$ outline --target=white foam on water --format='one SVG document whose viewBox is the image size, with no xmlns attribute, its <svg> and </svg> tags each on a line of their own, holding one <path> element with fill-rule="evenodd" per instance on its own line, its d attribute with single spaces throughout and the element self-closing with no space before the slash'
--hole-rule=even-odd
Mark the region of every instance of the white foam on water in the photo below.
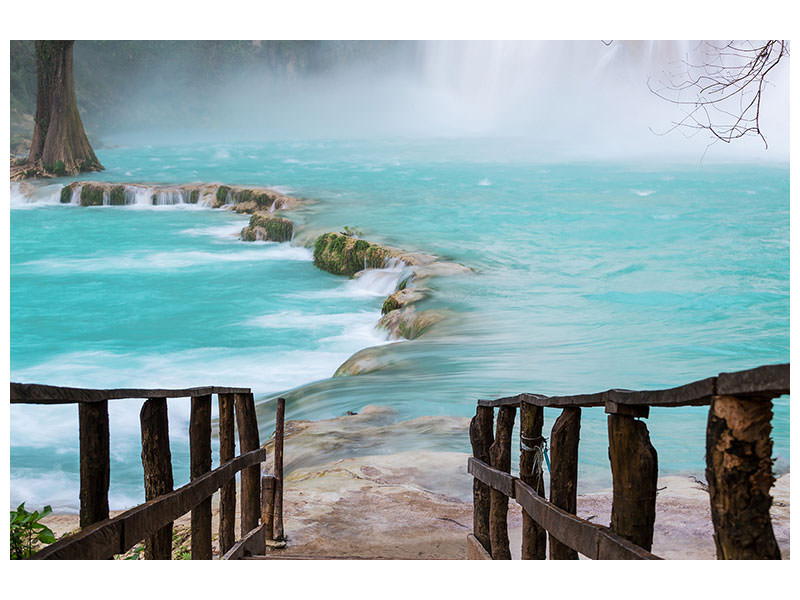
<svg viewBox="0 0 800 600">
<path fill-rule="evenodd" d="M 253 246 L 261 247 L 233 252 L 181 251 L 148 253 L 142 252 L 133 252 L 125 254 L 82 258 L 58 258 L 29 261 L 15 266 L 17 270 L 31 270 L 35 272 L 85 273 L 94 272 L 145 271 L 158 271 L 176 269 L 218 263 L 255 262 L 267 260 L 277 260 L 309 262 L 313 260 L 313 254 L 309 249 L 291 246 L 287 243 L 279 244 L 272 242 Z"/>
<path fill-rule="evenodd" d="M 59 184 L 35 185 L 28 182 L 10 182 L 10 207 L 13 209 L 30 209 L 39 207 L 43 205 L 56 205 L 60 204 L 60 196 L 63 185 Z"/>
<path fill-rule="evenodd" d="M 640 197 L 646 197 L 651 195 L 655 193 L 657 191 L 653 190 L 640 190 L 632 189 L 631 192 Z"/>
<path fill-rule="evenodd" d="M 245 220 L 223 225 L 204 227 L 191 228 L 179 231 L 180 234 L 195 237 L 212 237 L 226 240 L 237 239 L 243 227 L 248 224 L 248 220 Z"/>
<path fill-rule="evenodd" d="M 477 185 L 482 186 L 490 186 L 493 184 L 492 183 L 488 178 L 484 178 L 480 180 Z"/>
</svg>

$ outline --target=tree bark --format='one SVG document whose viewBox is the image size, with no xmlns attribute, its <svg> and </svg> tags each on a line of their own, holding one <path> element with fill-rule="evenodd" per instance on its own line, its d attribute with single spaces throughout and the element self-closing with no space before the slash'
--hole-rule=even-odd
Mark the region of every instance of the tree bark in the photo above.
<svg viewBox="0 0 800 600">
<path fill-rule="evenodd" d="M 774 482 L 771 457 L 772 451 L 771 428 L 772 402 L 767 400 L 742 398 L 727 396 L 714 396 L 710 407 L 707 431 L 706 473 L 709 489 L 714 536 L 718 559 L 781 559 L 780 551 L 775 538 L 769 512 L 772 501 L 770 490 Z"/>
<path fill-rule="evenodd" d="M 29 166 L 35 166 L 45 173 L 57 175 L 73 175 L 83 171 L 95 171 L 103 169 L 86 136 L 78 110 L 74 86 L 73 65 L 73 41 L 36 41 L 35 45 L 37 68 L 37 100 L 34 129 L 28 162 Z"/>
</svg>

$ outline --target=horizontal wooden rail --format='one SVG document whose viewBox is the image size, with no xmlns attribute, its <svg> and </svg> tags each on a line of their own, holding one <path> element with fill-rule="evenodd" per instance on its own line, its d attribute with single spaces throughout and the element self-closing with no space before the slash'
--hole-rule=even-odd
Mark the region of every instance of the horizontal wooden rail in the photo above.
<svg viewBox="0 0 800 600">
<path fill-rule="evenodd" d="M 592 559 L 658 559 L 660 558 L 613 533 L 609 528 L 601 526 L 580 518 L 552 504 L 519 479 L 507 473 L 500 471 L 473 457 L 468 458 L 468 472 L 481 482 L 515 500 L 532 519 L 565 545 Z"/>
<path fill-rule="evenodd" d="M 122 513 L 113 518 L 102 521 L 82 530 L 47 547 L 31 557 L 37 559 L 102 559 L 126 552 L 138 542 L 187 512 L 214 493 L 243 469 L 264 462 L 266 455 L 265 448 L 257 448 L 231 460 L 174 491 L 163 495 Z"/>
<path fill-rule="evenodd" d="M 514 481 L 515 477 L 503 471 L 498 470 L 483 462 L 473 457 L 468 457 L 468 472 L 481 482 L 513 499 L 515 495 Z"/>
<path fill-rule="evenodd" d="M 658 559 L 660 558 L 613 533 L 610 529 L 580 518 L 554 505 L 543 498 L 529 486 L 515 477 L 515 498 L 526 513 L 562 543 L 591 559 Z"/>
<path fill-rule="evenodd" d="M 36 384 L 12 383 L 10 385 L 10 402 L 17 404 L 59 404 L 100 402 L 111 399 L 140 398 L 171 398 L 198 397 L 213 394 L 246 394 L 252 391 L 248 388 L 238 388 L 211 386 L 180 389 L 138 389 L 126 388 L 102 390 L 64 387 Z"/>
<path fill-rule="evenodd" d="M 753 398 L 771 399 L 789 393 L 790 364 L 778 364 L 759 367 L 747 370 L 729 373 L 721 373 L 716 377 L 711 377 L 670 389 L 637 391 L 621 389 L 613 389 L 598 393 L 564 396 L 547 396 L 536 394 L 521 394 L 514 396 L 490 400 L 479 400 L 477 405 L 486 407 L 517 406 L 523 403 L 544 407 L 558 408 L 573 407 L 595 407 L 604 406 L 613 408 L 610 412 L 616 412 L 615 406 L 700 406 L 709 405 L 713 396 L 720 395 L 746 396 Z"/>
</svg>

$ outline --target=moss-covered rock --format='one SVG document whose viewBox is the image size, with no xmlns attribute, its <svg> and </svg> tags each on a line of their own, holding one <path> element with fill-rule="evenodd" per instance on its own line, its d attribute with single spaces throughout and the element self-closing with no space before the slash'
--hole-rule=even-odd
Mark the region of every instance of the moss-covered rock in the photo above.
<svg viewBox="0 0 800 600">
<path fill-rule="evenodd" d="M 351 276 L 357 272 L 367 268 L 382 268 L 391 255 L 391 251 L 386 247 L 339 233 L 330 232 L 319 236 L 314 245 L 314 264 L 319 268 L 338 275 L 346 275 Z"/>
<path fill-rule="evenodd" d="M 104 186 L 90 183 L 84 183 L 81 190 L 80 201 L 81 206 L 102 206 L 103 204 Z"/>
<path fill-rule="evenodd" d="M 125 190 L 124 186 L 120 185 L 112 186 L 109 192 L 109 204 L 114 205 L 126 205 L 125 194 Z"/>
<path fill-rule="evenodd" d="M 242 240 L 247 241 L 270 241 L 283 242 L 292 240 L 293 228 L 293 223 L 288 219 L 274 216 L 268 213 L 257 213 L 251 216 L 249 225 L 242 230 L 241 235 Z"/>
<path fill-rule="evenodd" d="M 382 314 L 384 315 L 390 312 L 404 307 L 424 299 L 427 295 L 428 289 L 415 287 L 404 287 L 396 291 L 385 300 L 382 307 Z"/>
<path fill-rule="evenodd" d="M 199 200 L 200 192 L 196 189 L 191 189 L 186 197 L 186 202 L 193 204 L 197 204 Z"/>
<path fill-rule="evenodd" d="M 70 204 L 73 192 L 73 188 L 74 184 L 72 184 L 63 187 L 60 193 L 60 203 Z"/>
<path fill-rule="evenodd" d="M 443 319 L 445 315 L 441 312 L 433 309 L 417 312 L 411 307 L 407 307 L 400 310 L 395 310 L 388 313 L 383 316 L 378 323 L 378 327 L 387 330 L 394 339 L 404 338 L 410 340 L 419 337 L 431 327 Z"/>
<path fill-rule="evenodd" d="M 214 202 L 212 206 L 214 208 L 218 208 L 226 204 L 227 200 L 228 194 L 231 190 L 229 186 L 220 185 L 217 189 Z"/>
</svg>

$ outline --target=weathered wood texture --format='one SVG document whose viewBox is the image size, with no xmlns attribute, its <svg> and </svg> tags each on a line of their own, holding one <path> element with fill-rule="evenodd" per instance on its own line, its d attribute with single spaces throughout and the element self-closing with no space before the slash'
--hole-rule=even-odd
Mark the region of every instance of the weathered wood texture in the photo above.
<svg viewBox="0 0 800 600">
<path fill-rule="evenodd" d="M 265 525 L 258 525 L 250 531 L 243 535 L 241 540 L 233 545 L 230 550 L 221 557 L 221 560 L 233 560 L 243 558 L 247 556 L 264 555 L 266 550 L 265 543 Z"/>
<path fill-rule="evenodd" d="M 772 403 L 733 396 L 715 396 L 709 411 L 706 447 L 707 468 L 706 473 L 709 489 L 712 519 L 715 531 L 714 537 L 718 559 L 780 559 L 780 551 L 775 538 L 769 512 L 772 501 L 770 489 L 774 482 L 771 457 L 772 451 L 771 429 Z"/>
<path fill-rule="evenodd" d="M 260 465 L 255 465 L 243 471 L 241 477 L 241 508 L 240 535 L 243 537 L 258 526 L 259 522 L 261 500 L 260 495 Z M 235 408 L 241 453 L 256 449 L 260 446 L 253 394 L 235 394 Z"/>
<path fill-rule="evenodd" d="M 149 501 L 173 490 L 173 478 L 169 437 L 167 404 L 165 398 L 152 398 L 145 402 L 140 413 L 142 444 L 142 460 L 144 475 L 145 498 Z M 145 540 L 145 558 L 167 560 L 171 559 L 172 539 L 172 522 L 169 522 Z"/>
<path fill-rule="evenodd" d="M 263 475 L 261 479 L 261 522 L 264 527 L 266 539 L 273 540 L 275 509 L 274 509 L 276 486 L 276 478 L 273 476 Z"/>
<path fill-rule="evenodd" d="M 577 407 L 566 407 L 553 425 L 550 441 L 551 455 L 550 498 L 551 503 L 571 514 L 575 514 L 577 507 L 578 448 L 579 444 L 581 409 Z M 550 560 L 578 560 L 578 553 L 551 535 L 550 542 Z"/>
<path fill-rule="evenodd" d="M 41 559 L 97 559 L 108 558 L 115 554 L 124 553 L 151 533 L 170 523 L 210 496 L 225 483 L 234 478 L 239 471 L 252 465 L 258 465 L 265 460 L 266 452 L 262 447 L 241 455 L 174 491 L 163 495 L 122 513 L 113 518 L 96 524 L 73 535 L 66 537 L 36 553 L 32 558 Z"/>
<path fill-rule="evenodd" d="M 284 439 L 285 398 L 278 398 L 276 409 L 276 424 L 274 450 L 274 460 L 273 471 L 275 479 L 275 486 L 273 498 L 273 527 L 267 531 L 269 538 L 275 540 L 284 540 L 283 507 L 283 461 Z"/>
<path fill-rule="evenodd" d="M 753 396 L 771 398 L 790 393 L 790 364 L 784 364 L 763 366 L 748 370 L 730 373 L 722 373 L 718 374 L 716 394 L 734 396 Z"/>
<path fill-rule="evenodd" d="M 80 482 L 80 526 L 83 528 L 108 518 L 108 494 L 110 477 L 109 430 L 108 405 L 106 400 L 89 405 L 79 404 Z"/>
<path fill-rule="evenodd" d="M 211 395 L 192 397 L 189 434 L 190 438 L 190 474 L 191 480 L 195 480 L 210 471 L 212 462 L 211 443 Z M 211 497 L 208 497 L 191 510 L 191 554 L 192 560 L 212 560 L 211 529 Z"/>
<path fill-rule="evenodd" d="M 544 421 L 543 408 L 522 402 L 520 409 L 520 461 L 519 471 L 521 480 L 544 497 L 543 456 L 544 439 L 542 435 Z M 521 559 L 546 559 L 546 532 L 528 513 L 522 512 L 522 536 Z"/>
<path fill-rule="evenodd" d="M 529 486 L 517 478 L 515 482 L 515 497 L 525 512 L 531 516 L 551 534 L 564 544 L 568 545 L 587 557 L 593 559 L 658 559 L 658 557 L 615 534 L 609 529 L 582 519 L 555 506 L 543 498 Z"/>
<path fill-rule="evenodd" d="M 484 463 L 489 463 L 489 449 L 494 440 L 493 430 L 494 416 L 492 407 L 478 406 L 476 412 L 470 423 L 470 440 L 474 457 Z M 490 487 L 478 478 L 473 478 L 473 535 L 485 550 L 490 551 L 491 547 L 489 532 Z"/>
<path fill-rule="evenodd" d="M 509 498 L 514 498 L 514 482 L 515 478 L 509 473 L 494 468 L 478 460 L 473 457 L 469 457 L 467 467 L 468 473 L 488 486 L 491 490 L 495 490 L 503 494 Z"/>
<path fill-rule="evenodd" d="M 235 542 L 236 485 L 235 480 L 231 480 L 223 485 L 220 489 L 219 524 L 219 529 L 218 533 L 220 549 L 220 554 L 224 554 L 232 547 Z M 220 464 L 223 464 L 233 458 L 235 453 L 234 395 L 230 394 L 218 394 L 219 416 Z"/>
<path fill-rule="evenodd" d="M 652 547 L 657 481 L 657 452 L 650 442 L 648 430 L 644 422 L 629 416 L 612 414 L 608 416 L 609 446 L 609 457 L 611 465 L 613 484 L 613 495 L 611 521 L 611 529 L 620 536 L 649 551 Z"/>
<path fill-rule="evenodd" d="M 479 540 L 472 534 L 468 534 L 467 539 L 467 560 L 492 560 L 490 553 L 485 548 Z"/>
<path fill-rule="evenodd" d="M 489 521 L 490 541 L 492 558 L 496 560 L 511 560 L 507 524 L 508 502 L 508 495 L 493 488 L 490 492 L 490 517 Z M 516 408 L 512 406 L 502 406 L 498 410 L 495 439 L 490 448 L 490 463 L 493 468 L 506 473 L 510 473 L 511 455 L 511 440 L 516 412 Z"/>
<path fill-rule="evenodd" d="M 35 384 L 12 383 L 10 385 L 10 403 L 43 404 L 84 403 L 100 402 L 111 399 L 138 398 L 164 398 L 191 397 L 222 393 L 250 393 L 250 388 L 235 388 L 211 386 L 181 389 L 139 389 L 131 388 L 109 389 L 105 390 L 63 387 Z"/>
</svg>

